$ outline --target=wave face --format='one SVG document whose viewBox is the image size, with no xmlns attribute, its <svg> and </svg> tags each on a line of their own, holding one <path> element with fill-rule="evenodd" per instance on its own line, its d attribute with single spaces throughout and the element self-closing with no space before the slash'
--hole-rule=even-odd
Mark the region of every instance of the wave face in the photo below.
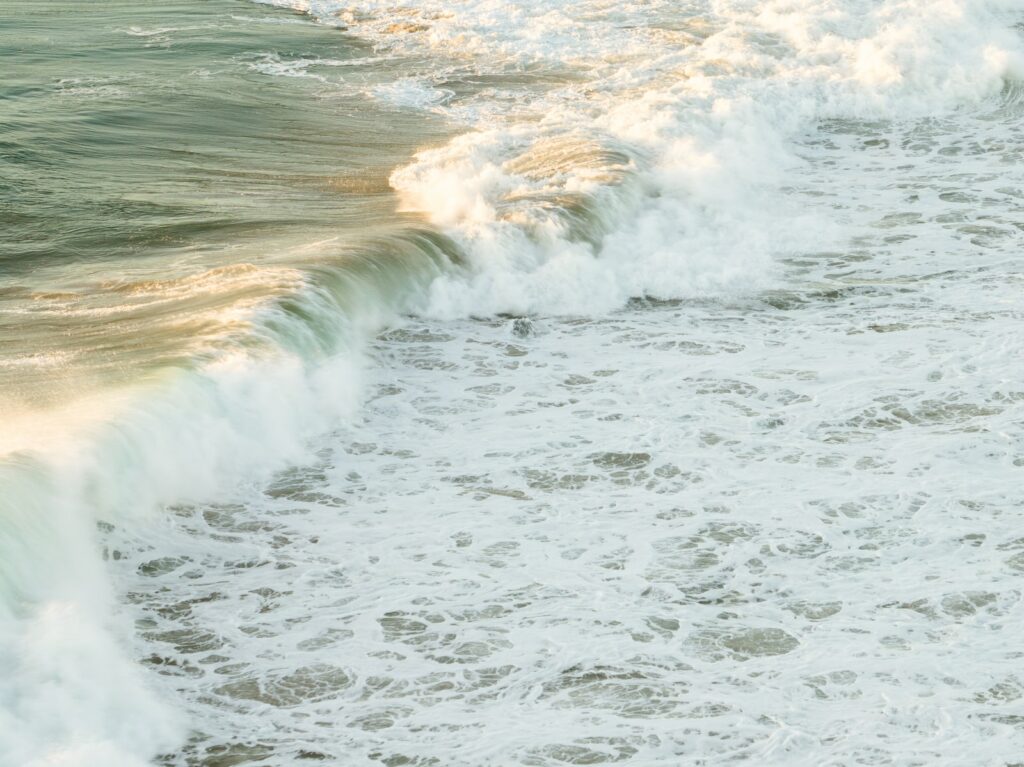
<svg viewBox="0 0 1024 767">
<path fill-rule="evenodd" d="M 241 6 L 189 2 L 141 11 L 130 2 L 92 10 L 20 11 L 3 58 L 18 62 L 8 87 L 11 132 L 1 185 L 15 234 L 0 252 L 0 413 L 0 668 L 0 765 L 293 764 L 299 759 L 419 764 L 677 763 L 700 758 L 808 765 L 834 760 L 972 759 L 981 732 L 993 759 L 1020 752 L 1013 718 L 997 708 L 1021 687 L 999 668 L 1019 571 L 1012 502 L 984 488 L 1010 483 L 1016 338 L 1007 264 L 1019 242 L 1021 80 L 1024 76 L 1019 3 L 1007 0 L 714 2 L 352 2 L 277 0 Z M 976 480 L 956 482 L 963 461 L 980 467 Z M 970 660 L 955 680 L 935 669 Z"/>
</svg>

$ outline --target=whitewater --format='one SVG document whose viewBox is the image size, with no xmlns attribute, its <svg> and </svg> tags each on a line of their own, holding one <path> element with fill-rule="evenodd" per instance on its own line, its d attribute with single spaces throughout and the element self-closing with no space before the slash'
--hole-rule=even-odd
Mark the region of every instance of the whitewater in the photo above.
<svg viewBox="0 0 1024 767">
<path fill-rule="evenodd" d="M 97 10 L 12 8 L 0 55 L 11 64 L 2 102 L 0 315 L 0 766 L 457 765 L 1016 765 L 1024 762 L 1022 653 L 1024 344 L 1024 8 L 1018 0 L 695 0 L 691 2 L 274 0 L 178 4 L 142 10 L 126 0 Z"/>
</svg>

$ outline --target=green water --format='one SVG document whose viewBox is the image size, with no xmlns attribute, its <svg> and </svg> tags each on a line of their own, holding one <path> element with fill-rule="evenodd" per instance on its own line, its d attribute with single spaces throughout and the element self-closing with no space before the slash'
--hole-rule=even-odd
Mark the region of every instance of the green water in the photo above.
<svg viewBox="0 0 1024 767">
<path fill-rule="evenodd" d="M 9 4 L 0 13 L 4 32 L 0 37 L 0 336 L 6 362 L 0 369 L 0 410 L 52 405 L 80 392 L 116 384 L 170 365 L 185 364 L 208 341 L 245 329 L 232 308 L 251 308 L 262 300 L 294 291 L 303 268 L 342 261 L 358 242 L 376 242 L 416 224 L 397 212 L 387 176 L 419 147 L 441 138 L 445 128 L 428 117 L 382 104 L 367 94 L 416 63 L 396 59 L 381 61 L 367 44 L 298 14 L 245 2 L 187 0 L 159 3 L 115 2 Z"/>
</svg>

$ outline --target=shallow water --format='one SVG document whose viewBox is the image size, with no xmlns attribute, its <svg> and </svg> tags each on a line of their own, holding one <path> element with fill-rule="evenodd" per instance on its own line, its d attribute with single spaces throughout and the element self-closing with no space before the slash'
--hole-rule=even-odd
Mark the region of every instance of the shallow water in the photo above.
<svg viewBox="0 0 1024 767">
<path fill-rule="evenodd" d="M 601 3 L 367 2 L 193 3 L 20 8 L 2 48 L 9 70 L 2 197 L 11 234 L 0 246 L 3 429 L 0 510 L 0 664 L 16 670 L 0 693 L 0 763 L 100 765 L 485 764 L 1016 764 L 1024 752 L 1018 646 L 1023 548 L 1015 481 L 1022 467 L 1022 89 L 1024 56 L 1019 7 L 1010 2 Z"/>
</svg>

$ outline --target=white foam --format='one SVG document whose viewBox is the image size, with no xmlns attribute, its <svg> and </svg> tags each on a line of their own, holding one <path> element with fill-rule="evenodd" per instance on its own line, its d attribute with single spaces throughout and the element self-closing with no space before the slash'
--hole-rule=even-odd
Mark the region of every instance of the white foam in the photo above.
<svg viewBox="0 0 1024 767">
<path fill-rule="evenodd" d="M 391 181 L 409 210 L 420 211 L 454 238 L 469 255 L 469 272 L 441 278 L 433 289 L 433 312 L 443 317 L 499 311 L 602 312 L 638 294 L 666 297 L 702 295 L 762 285 L 770 276 L 772 256 L 828 242 L 833 222 L 805 220 L 781 203 L 780 185 L 799 163 L 786 146 L 824 118 L 897 119 L 944 112 L 998 95 L 1007 77 L 1024 75 L 1022 43 L 1009 29 L 1015 4 L 997 0 L 900 1 L 881 4 L 842 0 L 803 0 L 799 2 L 703 2 L 684 9 L 668 2 L 608 4 L 587 1 L 494 3 L 487 0 L 405 2 L 286 1 L 281 3 L 373 39 L 382 50 L 434 54 L 438 70 L 468 61 L 481 73 L 507 73 L 538 64 L 572 79 L 567 87 L 537 90 L 533 103 L 508 111 L 472 111 L 485 125 L 444 147 L 422 153 L 414 164 L 395 173 Z M 578 135 L 630 157 L 629 182 L 601 186 L 560 167 L 526 175 L 515 168 L 552 138 Z M 587 198 L 598 237 L 583 238 L 536 198 L 569 194 Z M 403 103 L 437 110 L 440 102 L 418 93 Z M 466 119 L 465 105 L 453 103 L 448 110 L 454 119 Z"/>
<path fill-rule="evenodd" d="M 445 103 L 452 97 L 453 93 L 450 89 L 439 89 L 417 78 L 402 78 L 398 80 L 375 87 L 372 91 L 375 97 L 396 106 L 423 109 L 433 108 Z"/>
</svg>

